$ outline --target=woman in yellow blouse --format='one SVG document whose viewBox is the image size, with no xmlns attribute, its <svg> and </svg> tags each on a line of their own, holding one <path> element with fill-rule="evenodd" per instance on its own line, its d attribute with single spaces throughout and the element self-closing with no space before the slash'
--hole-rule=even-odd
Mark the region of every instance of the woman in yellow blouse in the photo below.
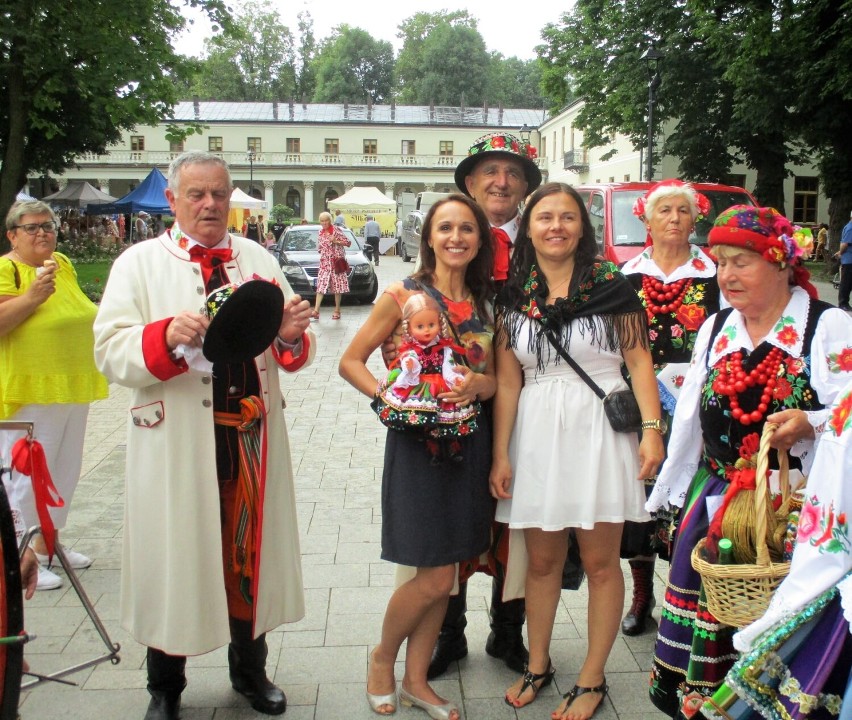
<svg viewBox="0 0 852 720">
<path fill-rule="evenodd" d="M 48 467 L 57 490 L 64 500 L 64 507 L 49 508 L 56 530 L 64 527 L 81 468 L 84 436 L 89 403 L 108 395 L 107 381 L 95 368 L 93 352 L 93 323 L 97 309 L 79 288 L 73 266 L 67 257 L 56 252 L 57 219 L 48 205 L 38 201 L 16 203 L 6 216 L 6 231 L 12 250 L 0 259 L 0 420 L 30 421 L 35 423 L 35 436 L 44 449 Z M 10 504 L 22 514 L 27 527 L 39 524 L 30 477 L 13 472 L 11 480 Z M 62 584 L 62 579 L 44 567 L 39 570 L 38 589 L 54 589 Z M 21 433 L 9 431 L 0 433 L 0 456 L 8 458 Z M 80 553 L 65 549 L 66 555 L 74 568 L 87 567 L 93 561 Z M 41 536 L 35 536 L 33 546 L 41 564 L 47 565 L 46 547 Z"/>
</svg>

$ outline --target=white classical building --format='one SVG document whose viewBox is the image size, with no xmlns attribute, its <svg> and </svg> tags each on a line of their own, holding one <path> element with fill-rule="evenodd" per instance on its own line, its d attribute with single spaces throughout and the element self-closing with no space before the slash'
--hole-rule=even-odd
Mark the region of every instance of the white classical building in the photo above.
<svg viewBox="0 0 852 720">
<path fill-rule="evenodd" d="M 69 180 L 83 179 L 114 196 L 121 197 L 143 180 L 153 166 L 165 172 L 171 159 L 186 149 L 208 150 L 221 155 L 229 164 L 235 185 L 251 195 L 275 204 L 288 204 L 299 217 L 316 218 L 328 202 L 355 186 L 375 186 L 394 200 L 403 192 L 454 191 L 453 171 L 476 139 L 487 133 L 501 131 L 518 135 L 529 132 L 546 120 L 545 110 L 379 105 L 217 102 L 179 102 L 171 120 L 156 126 L 142 126 L 123 134 L 122 140 L 103 155 L 85 155 L 58 180 L 60 186 Z M 184 142 L 169 142 L 169 125 L 183 127 L 198 125 L 202 132 L 188 136 Z M 38 196 L 44 195 L 43 178 L 30 178 L 30 190 Z"/>
<path fill-rule="evenodd" d="M 615 134 L 610 145 L 589 150 L 583 147 L 583 132 L 574 125 L 583 101 L 574 102 L 553 117 L 546 110 L 381 105 L 217 102 L 188 101 L 177 104 L 171 120 L 156 126 L 142 126 L 123 134 L 122 139 L 104 155 L 85 155 L 77 160 L 77 166 L 56 179 L 30 178 L 30 193 L 39 197 L 70 180 L 82 179 L 119 198 L 137 185 L 155 165 L 165 172 L 170 160 L 184 150 L 197 149 L 218 153 L 229 162 L 235 185 L 252 196 L 292 207 L 297 216 L 313 219 L 334 199 L 355 186 L 375 186 L 392 199 L 404 192 L 454 191 L 453 171 L 476 139 L 483 134 L 500 131 L 529 136 L 539 150 L 539 163 L 544 179 L 576 184 L 644 180 L 643 153 L 633 149 L 625 136 Z M 828 222 L 828 205 L 815 167 L 790 165 L 785 187 L 785 214 L 797 223 Z M 739 164 L 733 167 L 728 182 L 753 190 L 756 176 L 753 170 Z M 678 158 L 666 155 L 654 167 L 654 179 L 678 176 Z M 169 126 L 198 126 L 202 131 L 178 143 L 168 140 Z M 656 138 L 660 148 L 667 128 L 663 126 Z"/>
</svg>

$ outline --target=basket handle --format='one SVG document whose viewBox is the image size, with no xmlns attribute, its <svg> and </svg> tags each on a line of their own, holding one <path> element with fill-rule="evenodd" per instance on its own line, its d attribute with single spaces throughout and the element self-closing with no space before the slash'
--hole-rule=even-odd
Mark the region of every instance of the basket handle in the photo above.
<svg viewBox="0 0 852 720">
<path fill-rule="evenodd" d="M 772 436 L 779 426 L 775 423 L 766 423 L 761 436 L 757 458 L 754 499 L 755 507 L 755 545 L 757 554 L 756 565 L 770 566 L 770 560 L 766 540 L 766 496 L 768 491 L 769 455 L 771 449 L 770 442 Z M 783 501 L 786 502 L 790 495 L 789 470 L 789 463 L 787 451 L 778 450 L 779 472 L 779 482 Z"/>
</svg>

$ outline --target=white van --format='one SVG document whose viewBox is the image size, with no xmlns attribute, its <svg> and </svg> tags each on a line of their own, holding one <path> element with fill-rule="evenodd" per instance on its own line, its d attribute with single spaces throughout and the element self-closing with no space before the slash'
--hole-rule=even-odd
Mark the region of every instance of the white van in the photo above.
<svg viewBox="0 0 852 720">
<path fill-rule="evenodd" d="M 426 214 L 433 204 L 442 198 L 446 197 L 451 193 L 439 192 L 422 192 L 417 194 L 416 199 L 415 209 L 408 213 L 403 221 L 402 236 L 400 251 L 401 256 L 404 262 L 408 262 L 417 257 L 420 248 L 422 224 Z"/>
</svg>

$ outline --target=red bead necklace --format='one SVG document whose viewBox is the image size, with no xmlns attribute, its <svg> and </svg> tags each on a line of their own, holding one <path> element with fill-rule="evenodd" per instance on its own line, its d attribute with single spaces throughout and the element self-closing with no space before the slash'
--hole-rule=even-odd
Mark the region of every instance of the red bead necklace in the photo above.
<svg viewBox="0 0 852 720">
<path fill-rule="evenodd" d="M 646 313 L 650 321 L 657 314 L 677 311 L 683 303 L 686 293 L 691 286 L 691 278 L 684 278 L 668 284 L 643 274 L 642 283 L 645 299 Z"/>
<path fill-rule="evenodd" d="M 745 372 L 742 367 L 742 351 L 731 353 L 713 384 L 713 391 L 729 397 L 731 416 L 743 425 L 758 424 L 766 413 L 776 385 L 778 372 L 785 353 L 777 347 L 773 347 L 763 360 L 751 371 Z M 756 409 L 750 412 L 743 411 L 739 403 L 739 395 L 755 385 L 764 386 Z"/>
</svg>

